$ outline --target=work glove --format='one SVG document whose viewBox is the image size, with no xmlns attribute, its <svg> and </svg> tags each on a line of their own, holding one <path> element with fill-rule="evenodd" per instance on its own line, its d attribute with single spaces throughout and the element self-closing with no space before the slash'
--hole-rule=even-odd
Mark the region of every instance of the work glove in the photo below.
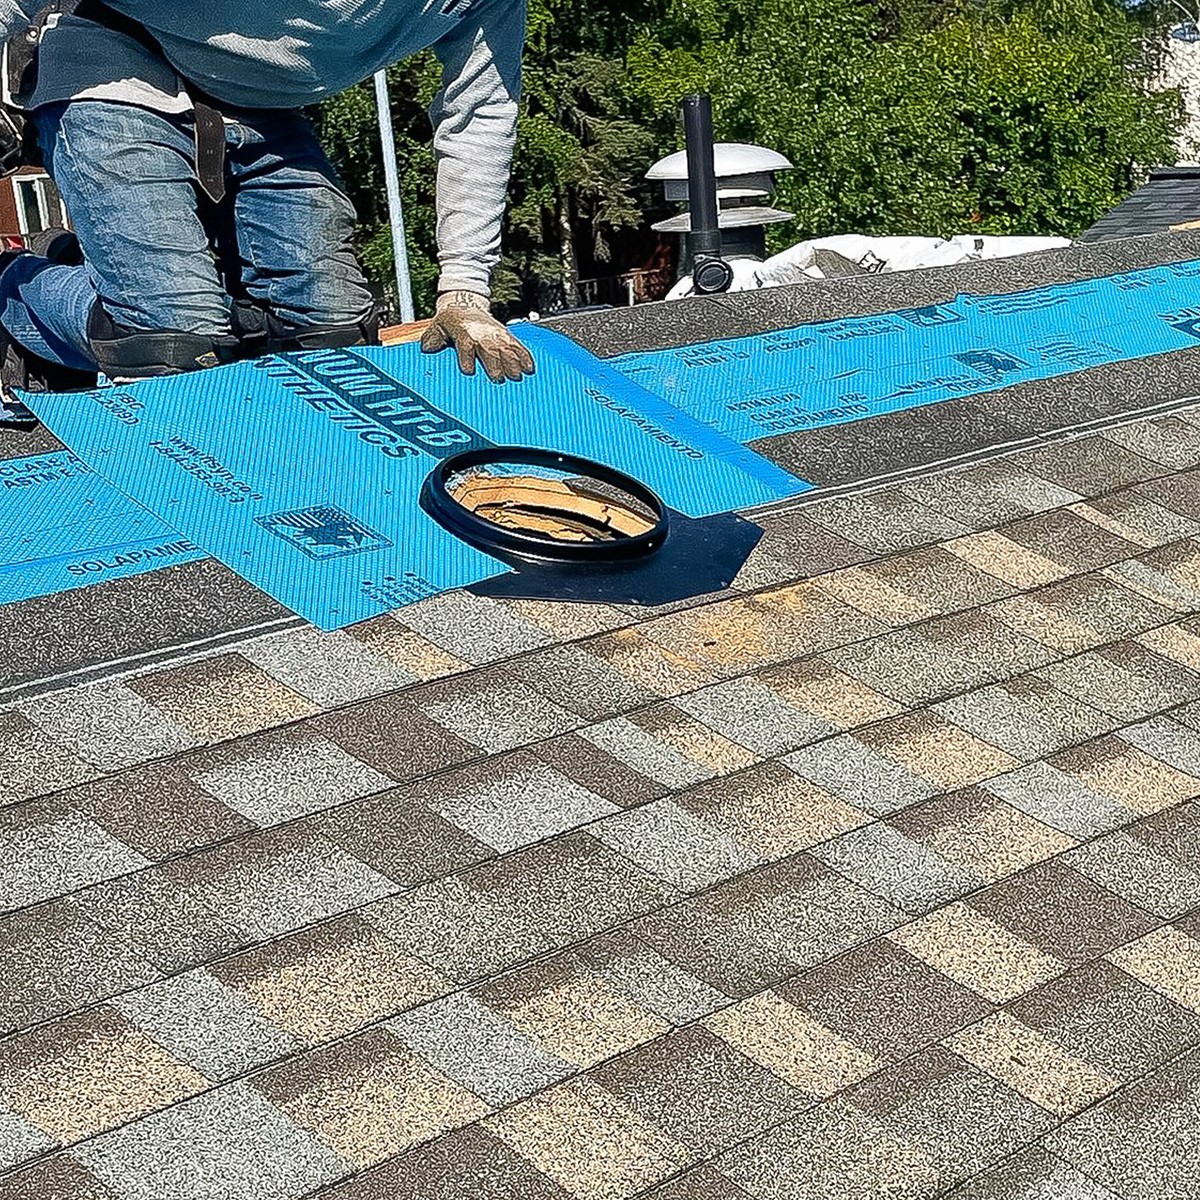
<svg viewBox="0 0 1200 1200">
<path fill-rule="evenodd" d="M 505 327 L 491 315 L 487 297 L 466 291 L 448 291 L 438 296 L 436 314 L 421 339 L 421 347 L 425 352 L 436 353 L 454 345 L 461 371 L 468 376 L 475 373 L 477 358 L 492 381 L 520 380 L 524 374 L 533 374 L 534 366 L 531 354 Z"/>
</svg>

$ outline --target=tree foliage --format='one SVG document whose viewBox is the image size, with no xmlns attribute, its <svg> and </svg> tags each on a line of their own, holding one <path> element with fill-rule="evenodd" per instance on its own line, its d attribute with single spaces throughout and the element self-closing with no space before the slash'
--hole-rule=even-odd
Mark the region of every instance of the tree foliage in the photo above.
<svg viewBox="0 0 1200 1200">
<path fill-rule="evenodd" d="M 775 244 L 846 231 L 882 234 L 1077 234 L 1129 192 L 1147 167 L 1171 161 L 1182 115 L 1179 94 L 1151 90 L 1170 6 L 1119 0 L 581 0 L 531 0 L 523 110 L 497 297 L 526 305 L 576 300 L 575 280 L 589 272 L 616 274 L 649 255 L 645 216 L 656 202 L 641 178 L 653 159 L 679 146 L 676 103 L 689 90 L 712 94 L 718 137 L 761 143 L 787 154 L 797 169 L 784 177 L 778 202 L 796 213 L 796 221 L 771 229 Z M 436 87 L 437 66 L 426 54 L 389 72 L 402 160 L 408 236 L 421 307 L 429 307 L 434 283 L 432 164 L 425 108 Z M 325 104 L 321 132 L 361 211 L 364 258 L 377 279 L 389 278 L 391 263 L 370 89 L 363 86 Z"/>
</svg>

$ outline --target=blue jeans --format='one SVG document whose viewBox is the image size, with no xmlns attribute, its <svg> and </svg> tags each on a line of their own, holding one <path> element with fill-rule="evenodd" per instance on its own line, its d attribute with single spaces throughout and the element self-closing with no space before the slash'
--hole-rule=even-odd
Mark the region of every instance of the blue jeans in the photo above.
<svg viewBox="0 0 1200 1200">
<path fill-rule="evenodd" d="M 306 119 L 298 112 L 261 110 L 232 113 L 226 123 L 228 195 L 219 208 L 200 198 L 195 169 L 194 127 L 190 117 L 169 115 L 115 102 L 80 100 L 39 110 L 35 117 L 47 167 L 63 198 L 87 265 L 64 267 L 32 255 L 19 257 L 0 277 L 0 321 L 15 339 L 38 356 L 68 367 L 90 370 L 97 366 L 88 335 L 89 319 L 97 300 L 117 327 L 140 331 L 180 331 L 223 340 L 231 335 L 231 307 L 235 296 L 268 311 L 290 329 L 352 326 L 370 314 L 372 297 L 350 244 L 355 215 Z"/>
</svg>

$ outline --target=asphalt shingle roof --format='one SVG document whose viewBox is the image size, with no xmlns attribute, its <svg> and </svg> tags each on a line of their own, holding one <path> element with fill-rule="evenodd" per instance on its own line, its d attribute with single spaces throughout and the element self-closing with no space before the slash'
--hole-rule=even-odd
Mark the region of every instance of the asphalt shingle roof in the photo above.
<svg viewBox="0 0 1200 1200">
<path fill-rule="evenodd" d="M 803 1200 L 885 1196 L 1187 1200 L 1194 1192 L 1200 1113 L 1200 409 L 1200 364 L 1191 352 L 871 422 L 759 444 L 826 487 L 759 516 L 766 536 L 729 591 L 661 611 L 446 594 L 335 634 L 317 635 L 211 573 L 140 585 L 187 602 L 210 643 L 179 649 L 170 617 L 141 644 L 114 633 L 126 592 L 98 587 L 19 609 L 51 643 L 8 668 L 14 689 L 0 718 L 0 1200 Z M 859 284 L 681 305 L 671 329 L 790 321 L 870 302 Z M 1200 253 L 1185 237 L 988 268 L 994 288 L 1049 274 Z M 600 316 L 574 331 L 612 348 L 665 326 L 663 308 Z M 880 305 L 962 287 L 962 274 L 882 282 Z"/>
<path fill-rule="evenodd" d="M 1093 242 L 1163 233 L 1173 229 L 1196 228 L 1200 218 L 1200 167 L 1159 168 L 1151 172 L 1149 181 L 1097 222 L 1079 237 L 1082 242 Z"/>
</svg>

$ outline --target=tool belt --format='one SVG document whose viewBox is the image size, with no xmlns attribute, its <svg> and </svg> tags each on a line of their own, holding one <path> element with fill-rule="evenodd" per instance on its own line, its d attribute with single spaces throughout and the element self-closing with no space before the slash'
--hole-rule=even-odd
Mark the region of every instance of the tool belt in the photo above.
<svg viewBox="0 0 1200 1200">
<path fill-rule="evenodd" d="M 58 0 L 43 7 L 30 25 L 7 40 L 0 55 L 0 177 L 11 175 L 23 166 L 42 165 L 40 152 L 28 118 L 28 107 L 36 88 L 39 50 L 44 36 L 64 16 L 75 15 L 130 37 L 161 57 L 163 50 L 150 31 L 136 21 L 112 9 L 101 0 Z M 185 78 L 183 84 L 193 104 L 196 142 L 195 167 L 201 190 L 213 201 L 219 203 L 225 196 L 225 137 L 224 120 L 217 102 Z"/>
</svg>

